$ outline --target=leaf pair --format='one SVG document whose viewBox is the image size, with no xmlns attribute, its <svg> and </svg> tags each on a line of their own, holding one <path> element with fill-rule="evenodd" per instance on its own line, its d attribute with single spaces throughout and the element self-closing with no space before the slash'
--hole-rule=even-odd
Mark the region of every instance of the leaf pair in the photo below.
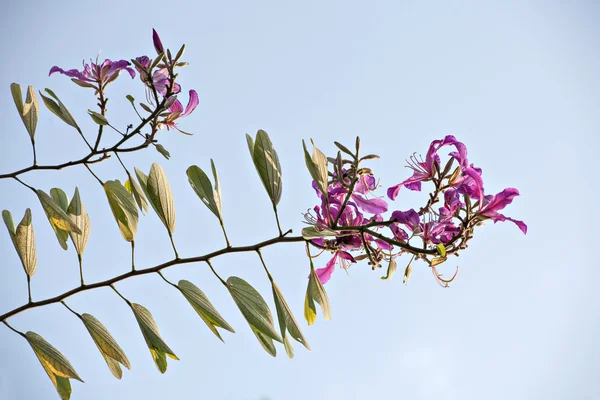
<svg viewBox="0 0 600 400">
<path fill-rule="evenodd" d="M 283 343 L 282 339 L 275 330 L 271 312 L 266 302 L 259 292 L 250 285 L 244 279 L 233 276 L 227 279 L 226 286 L 236 304 L 262 346 L 270 355 L 276 357 L 276 350 L 273 340 Z"/>
<path fill-rule="evenodd" d="M 213 161 L 211 158 L 211 168 L 215 184 L 214 189 L 210 180 L 206 174 L 202 169 L 195 165 L 189 167 L 186 172 L 190 185 L 201 200 L 214 215 L 218 218 L 221 223 L 223 222 L 220 185 L 219 178 Z"/>
<path fill-rule="evenodd" d="M 28 85 L 26 98 L 24 104 L 23 101 L 22 90 L 20 85 L 16 83 L 11 83 L 11 91 L 15 105 L 32 141 L 33 141 L 39 116 L 39 107 L 34 88 Z"/>
<path fill-rule="evenodd" d="M 87 234 L 71 219 L 67 213 L 69 208 L 69 202 L 65 192 L 58 188 L 52 188 L 49 195 L 41 190 L 36 190 L 37 195 L 51 225 L 62 248 L 66 250 L 68 247 L 66 242 L 71 232 L 85 237 L 86 242 L 89 231 L 89 219 L 87 224 L 88 226 Z M 85 226 L 82 225 L 85 231 Z"/>
<path fill-rule="evenodd" d="M 289 358 L 293 358 L 294 354 L 289 338 L 289 336 L 303 345 L 310 351 L 310 347 L 301 331 L 298 323 L 292 313 L 290 308 L 277 284 L 273 281 L 271 281 L 274 299 L 277 312 L 280 331 L 283 338 L 284 347 Z"/>
<path fill-rule="evenodd" d="M 88 331 L 103 357 L 111 373 L 118 379 L 122 379 L 122 370 L 120 364 L 124 365 L 127 369 L 131 369 L 130 362 L 122 349 L 115 340 L 102 323 L 90 314 L 85 313 L 80 316 L 80 318 Z"/>
<path fill-rule="evenodd" d="M 331 317 L 329 300 L 325 290 L 315 271 L 312 259 L 310 259 L 311 269 L 305 298 L 304 315 L 309 325 L 312 325 L 316 320 L 317 315 L 315 302 L 321 306 L 322 312 L 325 320 L 329 320 Z"/>
<path fill-rule="evenodd" d="M 154 360 L 155 364 L 161 373 L 165 373 L 167 369 L 167 356 L 175 360 L 180 360 L 164 341 L 160 335 L 160 333 L 151 313 L 144 307 L 135 303 L 129 303 L 144 338 Z"/>
<path fill-rule="evenodd" d="M 163 168 L 158 163 L 153 163 L 147 176 L 141 171 L 136 168 L 135 171 L 139 184 L 151 205 L 171 235 L 175 231 L 176 223 L 174 199 L 171 188 Z"/>
<path fill-rule="evenodd" d="M 130 192 L 128 192 L 119 180 L 113 180 L 111 181 L 106 181 L 103 185 L 112 213 L 119 227 L 120 232 L 122 236 L 126 241 L 131 242 L 134 240 L 137 231 L 138 219 L 138 213 L 134 199 Z"/>
<path fill-rule="evenodd" d="M 246 134 L 247 142 L 252 159 L 260 178 L 274 206 L 278 204 L 280 200 L 282 191 L 282 179 L 281 168 L 278 156 L 268 135 L 264 130 L 258 130 L 255 141 L 250 135 Z"/>
<path fill-rule="evenodd" d="M 311 138 L 311 142 L 313 145 L 313 152 L 312 157 L 308 151 L 305 142 L 302 142 L 305 156 L 305 162 L 311 176 L 316 183 L 322 194 L 326 194 L 328 186 L 328 162 L 326 156 L 316 147 Z"/>
<path fill-rule="evenodd" d="M 66 357 L 50 344 L 41 336 L 33 332 L 29 331 L 24 335 L 53 384 L 62 400 L 69 400 L 72 391 L 69 379 L 75 379 L 83 382 Z"/>
<path fill-rule="evenodd" d="M 45 96 L 40 92 L 40 94 L 47 108 L 64 122 L 70 126 L 74 128 L 81 134 L 83 133 L 72 115 L 60 100 L 52 90 L 46 88 L 45 90 L 52 98 Z"/>
<path fill-rule="evenodd" d="M 214 307 L 205 294 L 196 286 L 192 283 L 186 280 L 179 280 L 177 287 L 179 290 L 209 328 L 221 341 L 224 341 L 216 327 L 221 328 L 233 333 L 235 333 L 234 329 L 227 323 Z"/>
<path fill-rule="evenodd" d="M 23 218 L 17 227 L 15 228 L 12 216 L 9 210 L 5 210 L 1 213 L 9 233 L 12 242 L 22 263 L 22 265 L 27 276 L 32 277 L 36 271 L 37 265 L 37 259 L 35 241 L 35 235 L 32 223 L 31 211 L 28 207 Z"/>
</svg>

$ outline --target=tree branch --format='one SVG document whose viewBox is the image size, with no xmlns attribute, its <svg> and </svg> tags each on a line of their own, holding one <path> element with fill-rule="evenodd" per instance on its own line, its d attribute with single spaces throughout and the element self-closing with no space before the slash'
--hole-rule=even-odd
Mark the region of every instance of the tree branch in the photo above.
<svg viewBox="0 0 600 400">
<path fill-rule="evenodd" d="M 63 293 L 52 298 L 28 303 L 7 312 L 0 316 L 0 322 L 5 322 L 8 318 L 30 309 L 60 302 L 69 297 L 79 293 L 98 288 L 111 286 L 115 283 L 137 276 L 156 273 L 162 270 L 176 265 L 208 261 L 212 258 L 229 253 L 254 252 L 268 246 L 279 243 L 305 242 L 306 240 L 300 236 L 280 236 L 252 245 L 246 246 L 228 247 L 200 256 L 174 259 L 147 269 L 129 271 L 129 272 L 104 281 L 80 286 Z"/>
</svg>

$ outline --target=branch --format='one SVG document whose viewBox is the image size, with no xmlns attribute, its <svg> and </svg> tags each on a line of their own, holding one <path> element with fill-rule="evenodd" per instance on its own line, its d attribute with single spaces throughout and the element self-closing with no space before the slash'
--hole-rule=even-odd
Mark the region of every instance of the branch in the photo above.
<svg viewBox="0 0 600 400">
<path fill-rule="evenodd" d="M 65 299 L 78 293 L 102 287 L 108 287 L 116 283 L 127 279 L 136 276 L 144 275 L 158 272 L 162 270 L 176 265 L 200 262 L 208 262 L 212 258 L 222 255 L 231 253 L 248 252 L 254 252 L 268 246 L 279 243 L 306 242 L 304 238 L 300 236 L 279 236 L 253 245 L 233 247 L 226 247 L 216 251 L 200 256 L 174 259 L 150 268 L 139 270 L 134 270 L 107 280 L 77 287 L 52 298 L 28 303 L 7 312 L 0 316 L 0 322 L 5 322 L 8 318 L 30 309 L 60 302 Z"/>
</svg>

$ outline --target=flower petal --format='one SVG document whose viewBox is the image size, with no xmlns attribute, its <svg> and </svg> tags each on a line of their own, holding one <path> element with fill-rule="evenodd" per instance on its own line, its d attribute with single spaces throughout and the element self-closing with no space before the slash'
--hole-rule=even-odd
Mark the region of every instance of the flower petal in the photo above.
<svg viewBox="0 0 600 400">
<path fill-rule="evenodd" d="M 338 255 L 337 251 L 336 253 L 332 259 L 328 262 L 324 268 L 317 269 L 315 272 L 317 275 L 322 284 L 325 284 L 330 279 L 333 272 L 335 268 L 335 265 Z"/>
</svg>

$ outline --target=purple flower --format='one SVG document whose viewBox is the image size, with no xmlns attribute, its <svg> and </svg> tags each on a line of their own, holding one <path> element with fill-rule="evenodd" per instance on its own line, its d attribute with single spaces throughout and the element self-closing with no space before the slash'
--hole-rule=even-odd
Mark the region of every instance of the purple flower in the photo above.
<svg viewBox="0 0 600 400">
<path fill-rule="evenodd" d="M 153 31 L 153 43 L 157 54 L 160 54 L 164 52 L 164 49 L 162 43 L 158 34 L 154 28 Z"/>
<path fill-rule="evenodd" d="M 180 85 L 176 83 L 172 84 L 169 78 L 169 73 L 167 68 L 162 68 L 155 71 L 152 75 L 152 82 L 156 90 L 160 95 L 165 96 L 167 92 L 167 87 L 173 86 L 172 94 L 176 94 L 180 93 L 181 89 Z M 149 57 L 145 56 L 136 57 L 136 61 L 145 69 L 146 69 L 150 66 L 152 61 Z M 140 78 L 149 88 L 151 85 L 151 83 L 147 73 L 143 70 L 136 66 L 136 68 L 140 74 Z"/>
<path fill-rule="evenodd" d="M 182 133 L 189 134 L 180 130 L 175 122 L 177 120 L 185 117 L 192 113 L 199 103 L 198 95 L 195 90 L 189 90 L 189 101 L 184 111 L 180 100 L 176 100 L 170 108 L 169 106 L 170 115 L 164 120 L 163 125 L 165 125 L 168 131 L 171 128 L 178 130 Z"/>
<path fill-rule="evenodd" d="M 315 272 L 323 285 L 328 282 L 335 268 L 336 261 L 340 260 L 339 261 L 343 269 L 348 269 L 351 263 L 356 263 L 356 260 L 348 252 L 339 250 L 335 252 L 335 253 L 331 260 L 327 262 L 326 267 L 318 269 Z"/>
<path fill-rule="evenodd" d="M 435 163 L 440 163 L 440 158 L 437 153 L 442 146 L 453 145 L 457 148 L 459 154 L 463 152 L 466 160 L 466 148 L 462 143 L 457 141 L 455 137 L 451 135 L 447 135 L 443 140 L 436 140 L 431 143 L 428 151 L 425 160 L 417 158 L 416 155 L 411 156 L 410 161 L 407 160 L 408 166 L 414 171 L 413 176 L 398 184 L 388 188 L 387 193 L 388 197 L 393 200 L 397 197 L 401 187 L 404 186 L 410 190 L 421 191 L 421 182 L 428 181 L 434 177 L 435 173 Z"/>
<path fill-rule="evenodd" d="M 495 223 L 499 221 L 510 221 L 516 224 L 523 233 L 527 234 L 527 226 L 524 222 L 507 217 L 497 211 L 500 211 L 512 202 L 513 198 L 519 195 L 519 191 L 514 188 L 508 188 L 495 195 L 489 195 L 484 197 L 483 205 L 479 210 L 477 214 L 485 219 L 489 218 Z"/>
<path fill-rule="evenodd" d="M 75 69 L 67 70 L 66 71 L 57 66 L 52 67 L 49 73 L 51 75 L 56 72 L 63 74 L 75 79 L 79 85 L 86 86 L 87 83 L 97 84 L 101 87 L 115 80 L 122 70 L 126 70 L 133 79 L 135 76 L 135 71 L 129 67 L 130 63 L 124 60 L 112 61 L 107 59 L 103 63 L 99 64 L 91 62 L 88 64 L 84 62 L 82 72 Z"/>
</svg>

